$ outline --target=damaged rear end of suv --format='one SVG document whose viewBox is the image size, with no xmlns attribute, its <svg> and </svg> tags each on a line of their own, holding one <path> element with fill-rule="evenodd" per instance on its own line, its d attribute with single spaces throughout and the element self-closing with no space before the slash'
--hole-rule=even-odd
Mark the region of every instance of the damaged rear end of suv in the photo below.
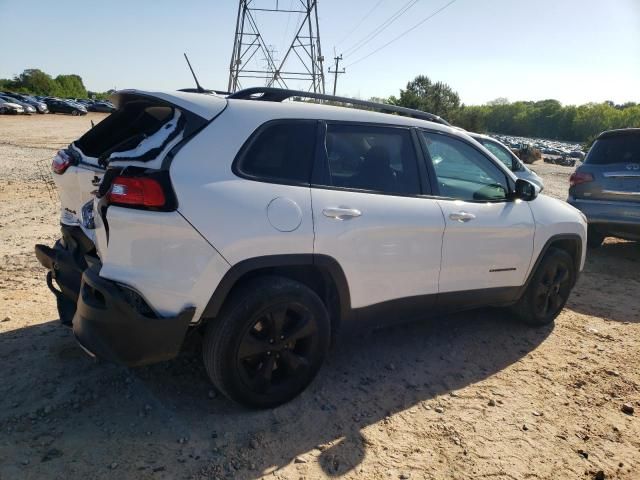
<svg viewBox="0 0 640 480">
<path fill-rule="evenodd" d="M 124 90 L 113 96 L 118 109 L 55 156 L 51 168 L 61 201 L 61 237 L 52 247 L 40 244 L 34 247 L 39 262 L 47 269 L 47 285 L 56 298 L 61 324 L 72 328 L 79 343 L 91 355 L 134 366 L 169 358 L 177 353 L 195 310 L 180 298 L 162 299 L 157 306 L 144 297 L 145 282 L 155 285 L 168 279 L 168 273 L 160 273 L 161 277 L 131 278 L 116 261 L 110 262 L 106 257 L 108 242 L 114 250 L 124 243 L 142 255 L 137 259 L 131 258 L 133 264 L 153 263 L 156 272 L 172 261 L 180 261 L 182 247 L 205 251 L 210 247 L 203 239 L 183 238 L 159 233 L 155 241 L 167 244 L 165 259 L 144 257 L 145 247 L 135 240 L 136 234 L 187 222 L 179 213 L 168 170 L 171 160 L 188 141 L 225 109 L 225 99 L 212 95 L 197 95 L 181 92 L 167 93 Z M 131 228 L 117 228 L 110 239 L 110 223 L 119 224 L 118 210 L 132 211 L 139 222 Z"/>
</svg>

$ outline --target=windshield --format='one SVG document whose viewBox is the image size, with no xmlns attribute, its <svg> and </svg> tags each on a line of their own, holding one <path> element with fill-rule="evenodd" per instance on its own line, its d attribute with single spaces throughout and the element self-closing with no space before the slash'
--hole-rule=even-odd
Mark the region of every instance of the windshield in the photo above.
<svg viewBox="0 0 640 480">
<path fill-rule="evenodd" d="M 619 136 L 602 138 L 596 141 L 590 150 L 585 160 L 585 164 L 593 164 L 602 165 L 618 163 L 640 163 L 640 135 L 621 135 Z"/>
<path fill-rule="evenodd" d="M 480 143 L 508 168 L 511 170 L 513 170 L 515 166 L 511 155 L 506 149 L 506 148 L 493 141 L 486 139 L 480 139 Z"/>
</svg>

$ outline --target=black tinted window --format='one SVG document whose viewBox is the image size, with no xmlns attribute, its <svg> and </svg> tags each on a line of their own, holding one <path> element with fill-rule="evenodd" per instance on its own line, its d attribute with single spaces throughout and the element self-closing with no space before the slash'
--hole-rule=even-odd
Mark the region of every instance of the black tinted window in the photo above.
<svg viewBox="0 0 640 480">
<path fill-rule="evenodd" d="M 367 190 L 391 194 L 420 194 L 420 185 L 417 166 L 417 159 L 409 130 L 399 128 L 368 126 L 329 124 L 325 144 L 329 170 L 327 182 L 332 186 Z"/>
<path fill-rule="evenodd" d="M 590 150 L 585 160 L 586 164 L 602 164 L 625 163 L 640 163 L 640 135 L 625 135 L 613 137 L 603 138 L 596 141 Z"/>
<path fill-rule="evenodd" d="M 508 191 L 507 179 L 504 173 L 484 155 L 463 141 L 441 134 L 422 132 L 436 174 L 441 196 L 468 201 L 493 201 L 506 199 Z"/>
<path fill-rule="evenodd" d="M 292 121 L 290 122 L 281 122 L 270 125 L 261 130 L 240 158 L 237 167 L 240 172 L 246 175 L 263 179 L 278 181 L 298 183 L 309 183 L 315 149 L 316 131 L 317 122 L 313 121 Z"/>
</svg>

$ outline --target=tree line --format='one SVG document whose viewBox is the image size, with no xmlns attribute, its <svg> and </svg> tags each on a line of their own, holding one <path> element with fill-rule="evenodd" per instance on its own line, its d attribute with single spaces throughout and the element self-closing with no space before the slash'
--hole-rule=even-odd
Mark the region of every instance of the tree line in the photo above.
<svg viewBox="0 0 640 480">
<path fill-rule="evenodd" d="M 92 92 L 87 90 L 81 77 L 75 74 L 59 75 L 55 78 L 39 69 L 26 69 L 20 74 L 15 76 L 11 79 L 0 79 L 0 91 L 9 91 L 19 93 L 66 98 L 88 98 L 105 99 L 109 94 L 109 92 Z"/>
<path fill-rule="evenodd" d="M 588 142 L 602 131 L 617 128 L 640 127 L 640 105 L 634 102 L 617 105 L 610 101 L 599 103 L 590 103 L 578 106 L 571 105 L 563 106 L 558 100 L 526 101 L 509 102 L 505 97 L 497 99 L 484 105 L 468 106 L 461 103 L 459 96 L 451 87 L 444 83 L 431 81 L 428 77 L 421 75 L 408 83 L 406 89 L 400 91 L 400 97 L 391 96 L 386 101 L 392 104 L 431 112 L 444 118 L 453 124 L 474 132 L 493 132 L 518 136 L 534 137 L 560 140 Z"/>
<path fill-rule="evenodd" d="M 399 97 L 375 98 L 371 100 L 422 110 L 441 116 L 453 124 L 474 132 L 494 132 L 518 136 L 536 137 L 571 141 L 588 142 L 602 131 L 615 128 L 640 127 L 640 105 L 632 101 L 618 106 L 612 102 L 593 103 L 577 106 L 571 105 L 563 106 L 558 100 L 526 101 L 510 102 L 503 97 L 483 105 L 464 105 L 456 91 L 443 82 L 434 82 L 426 76 L 420 75 L 406 85 L 406 89 L 401 89 Z M 28 69 L 11 79 L 0 79 L 0 91 L 6 90 L 31 94 L 69 98 L 106 98 L 111 92 L 92 92 L 87 90 L 81 77 L 75 74 L 52 76 L 38 69 Z"/>
</svg>

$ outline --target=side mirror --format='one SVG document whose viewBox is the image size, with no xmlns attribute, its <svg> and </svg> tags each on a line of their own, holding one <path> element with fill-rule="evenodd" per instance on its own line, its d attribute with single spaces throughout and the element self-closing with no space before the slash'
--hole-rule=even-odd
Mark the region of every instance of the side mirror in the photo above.
<svg viewBox="0 0 640 480">
<path fill-rule="evenodd" d="M 520 199 L 524 201 L 530 201 L 535 199 L 539 193 L 538 190 L 534 184 L 526 180 L 522 179 L 517 179 L 515 184 L 515 188 L 513 194 L 513 199 Z"/>
</svg>

